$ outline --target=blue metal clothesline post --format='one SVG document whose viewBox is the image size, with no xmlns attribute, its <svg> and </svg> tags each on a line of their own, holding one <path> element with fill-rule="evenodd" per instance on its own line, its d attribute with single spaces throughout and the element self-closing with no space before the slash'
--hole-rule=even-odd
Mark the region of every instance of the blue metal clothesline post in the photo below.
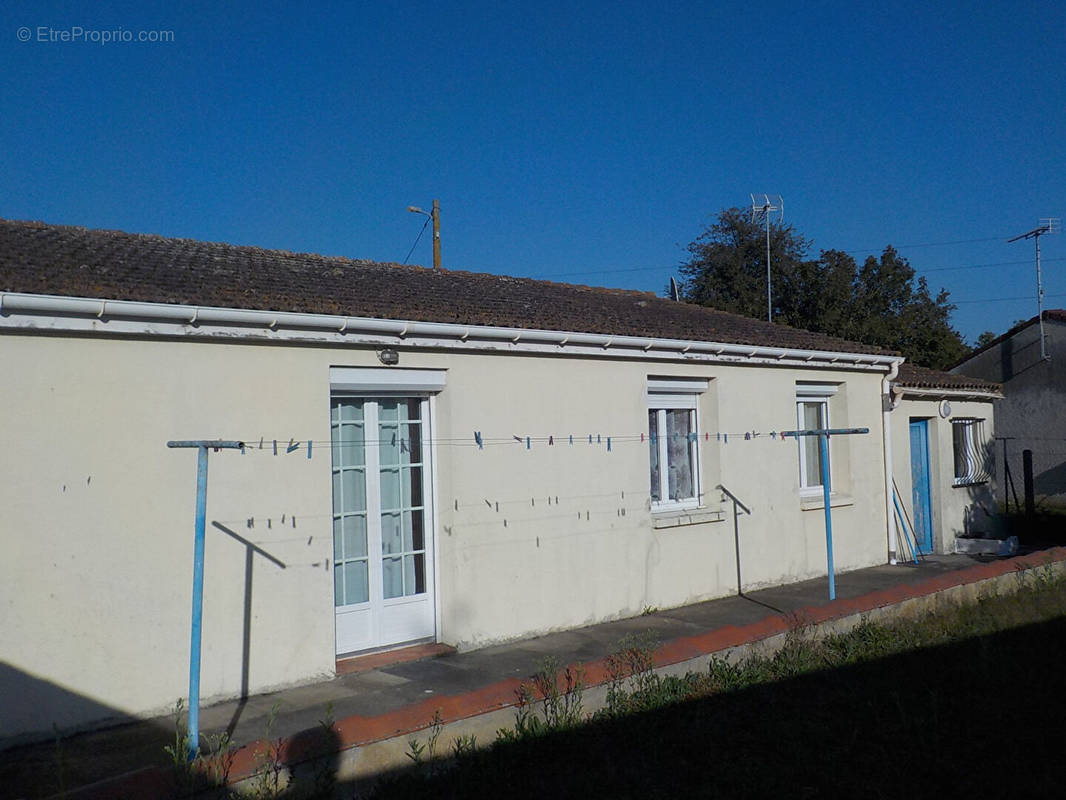
<svg viewBox="0 0 1066 800">
<path fill-rule="evenodd" d="M 869 428 L 853 428 L 851 429 L 815 429 L 786 431 L 781 433 L 782 437 L 793 437 L 797 439 L 806 436 L 818 436 L 820 444 L 821 464 L 821 478 L 823 493 L 827 554 L 828 588 L 830 600 L 835 600 L 836 594 L 830 492 L 828 442 L 830 436 L 835 435 L 869 434 Z"/>
<path fill-rule="evenodd" d="M 219 440 L 195 440 L 191 441 L 167 441 L 167 448 L 198 448 L 193 577 L 191 627 L 188 728 L 188 757 L 190 761 L 194 759 L 199 748 L 199 691 L 201 652 L 203 583 L 204 567 L 207 478 L 208 474 L 208 449 L 239 449 L 245 446 L 243 442 Z"/>
</svg>

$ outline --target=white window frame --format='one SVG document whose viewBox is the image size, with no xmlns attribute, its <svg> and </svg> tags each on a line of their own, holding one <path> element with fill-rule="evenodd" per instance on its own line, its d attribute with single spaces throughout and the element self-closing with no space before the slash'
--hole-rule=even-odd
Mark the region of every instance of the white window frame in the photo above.
<svg viewBox="0 0 1066 800">
<path fill-rule="evenodd" d="M 978 453 L 984 441 L 984 419 L 971 417 L 952 418 L 953 470 L 953 486 L 967 486 L 987 482 L 989 478 Z M 960 461 L 959 445 L 960 441 L 960 430 L 963 448 L 961 455 L 963 474 L 959 475 Z"/>
<path fill-rule="evenodd" d="M 656 413 L 656 429 L 658 433 L 655 442 L 651 442 L 649 429 L 649 447 L 656 446 L 659 468 L 659 500 L 651 499 L 651 511 L 656 512 L 681 511 L 700 507 L 702 495 L 702 474 L 699 449 L 700 421 L 698 403 L 700 396 L 710 387 L 707 379 L 663 379 L 648 378 L 648 413 Z M 688 445 L 692 469 L 693 496 L 669 499 L 669 453 L 666 416 L 666 411 L 679 409 L 690 411 L 690 431 L 693 435 Z M 651 464 L 649 457 L 649 472 Z"/>
<path fill-rule="evenodd" d="M 816 405 L 820 407 L 824 428 L 830 428 L 830 417 L 829 398 L 836 394 L 838 388 L 837 384 L 799 383 L 796 387 L 796 401 L 797 425 L 800 430 L 807 429 L 804 420 L 803 409 L 804 405 Z M 807 456 L 804 441 L 810 437 L 797 437 L 799 458 L 799 478 L 800 494 L 804 496 L 818 496 L 824 494 L 824 488 L 820 480 L 815 484 L 807 483 Z M 833 460 L 827 447 L 829 487 L 831 493 L 833 489 Z"/>
</svg>

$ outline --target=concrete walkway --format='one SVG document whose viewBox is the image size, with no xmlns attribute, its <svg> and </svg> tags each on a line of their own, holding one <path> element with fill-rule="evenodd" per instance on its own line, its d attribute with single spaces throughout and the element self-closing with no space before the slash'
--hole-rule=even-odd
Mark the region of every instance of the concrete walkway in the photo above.
<svg viewBox="0 0 1066 800">
<path fill-rule="evenodd" d="M 551 656 L 561 665 L 585 664 L 590 687 L 605 679 L 603 660 L 627 634 L 645 635 L 660 643 L 656 656 L 656 666 L 678 665 L 783 633 L 799 624 L 816 624 L 874 611 L 1054 561 L 1066 561 L 1066 547 L 1001 559 L 959 555 L 926 557 L 920 565 L 877 566 L 837 576 L 837 601 L 828 602 L 826 578 L 759 591 L 478 650 L 377 667 L 321 682 L 201 708 L 201 728 L 207 736 L 229 730 L 237 750 L 230 772 L 232 778 L 250 774 L 267 733 L 272 741 L 281 738 L 285 759 L 296 762 L 327 749 L 345 750 L 408 736 L 427 726 L 437 711 L 446 723 L 499 712 L 515 702 L 515 690 Z M 66 790 L 68 798 L 157 797 L 164 793 L 170 769 L 164 745 L 174 743 L 174 720 L 161 718 L 75 736 L 58 745 L 51 743 L 0 751 L 0 781 L 4 797 L 41 798 Z M 364 760 L 359 769 L 365 774 L 377 768 Z M 322 727 L 330 708 L 334 725 Z M 399 766 L 388 763 L 395 750 L 378 767 Z"/>
</svg>

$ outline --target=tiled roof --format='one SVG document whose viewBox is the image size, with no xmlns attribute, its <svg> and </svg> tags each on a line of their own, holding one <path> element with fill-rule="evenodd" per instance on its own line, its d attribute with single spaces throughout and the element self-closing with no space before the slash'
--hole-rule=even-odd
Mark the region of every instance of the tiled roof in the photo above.
<svg viewBox="0 0 1066 800">
<path fill-rule="evenodd" d="M 1000 384 L 976 378 L 941 371 L 905 363 L 900 366 L 896 383 L 906 388 L 931 389 L 941 389 L 956 392 L 975 391 L 973 392 L 1002 394 L 1002 388 Z"/>
<path fill-rule="evenodd" d="M 650 293 L 590 287 L 462 271 L 443 270 L 148 235 L 0 219 L 0 291 L 202 306 L 343 315 L 373 318 L 650 337 L 878 355 L 894 354 L 887 350 L 658 297 Z"/>
</svg>

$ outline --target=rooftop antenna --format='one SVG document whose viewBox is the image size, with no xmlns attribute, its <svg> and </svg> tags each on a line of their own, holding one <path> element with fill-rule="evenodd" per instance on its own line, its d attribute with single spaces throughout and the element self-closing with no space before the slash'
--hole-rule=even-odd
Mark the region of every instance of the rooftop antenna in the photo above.
<svg viewBox="0 0 1066 800">
<path fill-rule="evenodd" d="M 772 323 L 772 289 L 770 251 L 770 231 L 771 217 L 773 213 L 779 212 L 779 222 L 783 222 L 783 197 L 779 195 L 759 194 L 750 194 L 751 202 L 751 219 L 753 223 L 761 218 L 765 221 L 766 231 L 767 301 L 767 320 Z"/>
<path fill-rule="evenodd" d="M 1037 284 L 1038 316 L 1041 353 L 1041 360 L 1049 360 L 1046 344 L 1043 313 L 1043 301 L 1044 293 L 1042 283 L 1040 242 L 1040 236 L 1059 232 L 1061 227 L 1059 218 L 1043 218 L 1037 227 L 1027 232 L 1007 240 L 1008 243 L 1030 238 L 1035 241 L 1035 253 Z"/>
</svg>

